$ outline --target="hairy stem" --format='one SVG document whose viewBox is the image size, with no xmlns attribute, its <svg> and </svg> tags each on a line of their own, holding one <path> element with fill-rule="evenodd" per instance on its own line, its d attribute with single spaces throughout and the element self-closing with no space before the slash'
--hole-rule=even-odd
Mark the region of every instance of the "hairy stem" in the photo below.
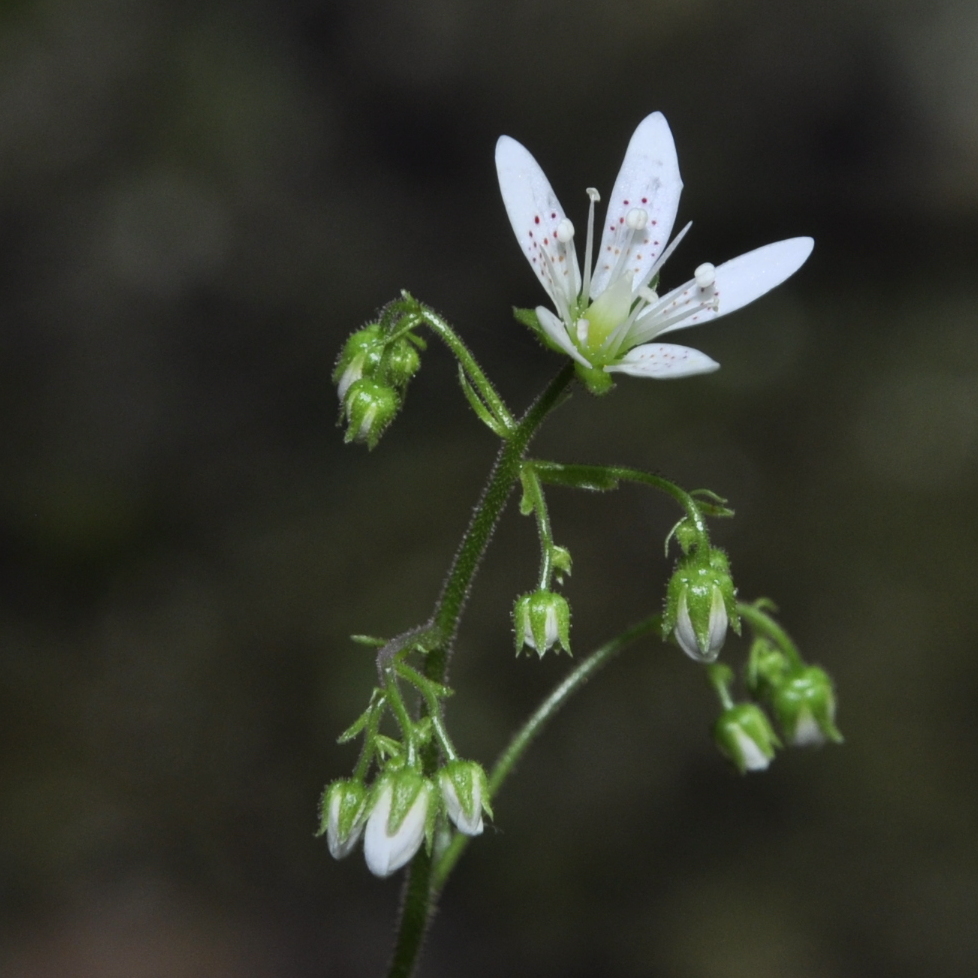
<svg viewBox="0 0 978 978">
<path fill-rule="evenodd" d="M 649 634 L 657 633 L 661 625 L 661 616 L 656 614 L 638 623 L 604 644 L 582 661 L 547 697 L 516 734 L 497 761 L 488 779 L 489 797 L 494 798 L 526 750 L 572 696 L 629 644 Z M 470 842 L 470 837 L 457 832 L 434 866 L 433 893 L 440 891 L 458 860 Z"/>
<path fill-rule="evenodd" d="M 531 440 L 547 416 L 561 401 L 574 376 L 574 363 L 568 363 L 530 407 L 501 447 L 485 488 L 454 559 L 428 627 L 437 635 L 437 642 L 428 648 L 424 666 L 424 676 L 439 683 L 445 683 L 452 644 L 473 579 L 520 471 L 524 454 Z M 404 889 L 397 938 L 388 978 L 408 978 L 414 971 L 434 904 L 435 890 L 432 886 L 432 861 L 426 853 L 419 853 L 411 863 Z M 437 747 L 430 745 L 422 752 L 426 774 L 433 774 L 437 764 Z M 432 326 L 437 318 L 426 310 L 425 317 Z"/>
</svg>

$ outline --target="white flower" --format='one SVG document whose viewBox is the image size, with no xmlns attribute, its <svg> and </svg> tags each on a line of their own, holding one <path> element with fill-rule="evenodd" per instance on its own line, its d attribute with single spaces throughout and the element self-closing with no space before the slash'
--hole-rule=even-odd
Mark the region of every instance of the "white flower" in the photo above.
<svg viewBox="0 0 978 978">
<path fill-rule="evenodd" d="M 366 824 L 364 835 L 364 854 L 368 868 L 375 876 L 388 877 L 411 860 L 424 840 L 433 785 L 419 776 L 411 776 L 410 772 L 404 772 L 401 779 L 404 783 L 397 783 L 398 775 L 388 780 L 381 786 Z M 409 806 L 400 819 L 392 818 L 395 787 L 398 791 L 399 807 Z M 416 790 L 412 797 L 405 797 L 405 793 Z"/>
<path fill-rule="evenodd" d="M 656 290 L 660 270 L 689 228 L 689 224 L 669 243 L 682 187 L 673 138 L 664 116 L 657 112 L 645 117 L 632 136 L 609 201 L 597 256 L 593 255 L 594 203 L 600 199 L 597 189 L 587 188 L 590 204 L 583 276 L 574 244 L 575 231 L 538 163 L 520 143 L 504 135 L 496 146 L 496 164 L 504 205 L 518 240 L 558 314 L 541 305 L 535 312 L 550 344 L 570 356 L 585 370 L 623 373 L 643 377 L 681 377 L 716 370 L 719 365 L 705 354 L 683 346 L 649 342 L 662 333 L 695 325 L 737 310 L 783 282 L 803 264 L 813 248 L 812 238 L 798 237 L 770 244 L 717 266 L 700 263 L 690 281 L 660 296 Z"/>
</svg>

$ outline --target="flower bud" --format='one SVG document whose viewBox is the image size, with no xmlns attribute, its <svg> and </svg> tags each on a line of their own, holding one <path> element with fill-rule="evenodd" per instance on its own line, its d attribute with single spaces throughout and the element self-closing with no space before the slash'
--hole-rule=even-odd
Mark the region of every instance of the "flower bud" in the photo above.
<svg viewBox="0 0 978 978">
<path fill-rule="evenodd" d="M 346 395 L 344 406 L 348 421 L 348 427 L 344 441 L 365 442 L 371 450 L 377 443 L 383 432 L 396 415 L 400 407 L 400 401 L 395 391 L 389 387 L 367 378 L 361 378 L 352 383 Z"/>
<path fill-rule="evenodd" d="M 695 661 L 714 662 L 724 642 L 728 624 L 739 634 L 740 624 L 736 609 L 736 590 L 733 585 L 725 552 L 703 545 L 688 555 L 680 558 L 667 589 L 666 607 L 663 616 L 663 637 L 672 632 L 681 649 Z"/>
<path fill-rule="evenodd" d="M 488 787 L 485 773 L 479 763 L 457 759 L 448 763 L 439 773 L 439 784 L 445 808 L 449 817 L 461 833 L 471 836 L 480 835 L 483 830 L 483 810 L 492 815 L 488 802 Z"/>
<path fill-rule="evenodd" d="M 388 352 L 386 361 L 387 371 L 387 377 L 394 387 L 403 388 L 420 368 L 421 363 L 419 354 L 415 346 L 406 338 L 401 338 L 394 343 Z"/>
<path fill-rule="evenodd" d="M 828 740 L 838 743 L 844 740 L 834 721 L 836 705 L 831 679 L 821 668 L 810 666 L 787 678 L 773 694 L 773 706 L 783 733 L 793 746 L 817 746 Z"/>
<path fill-rule="evenodd" d="M 570 653 L 569 633 L 570 611 L 567 601 L 559 594 L 545 590 L 540 590 L 519 597 L 514 608 L 514 623 L 517 655 L 526 646 L 537 651 L 540 658 L 549 649 L 559 643 L 560 647 Z"/>
<path fill-rule="evenodd" d="M 392 774 L 385 775 L 376 786 L 364 835 L 364 853 L 368 869 L 379 877 L 389 876 L 409 862 L 417 852 L 430 828 L 431 817 L 434 813 L 433 801 L 434 785 L 412 769 L 403 769 Z"/>
<path fill-rule="evenodd" d="M 758 637 L 752 643 L 747 662 L 745 676 L 747 687 L 755 697 L 768 701 L 772 698 L 775 692 L 784 682 L 790 670 L 790 666 L 784 653 L 766 638 Z"/>
<path fill-rule="evenodd" d="M 714 738 L 721 752 L 731 760 L 741 773 L 766 769 L 774 756 L 776 747 L 782 746 L 763 710 L 755 704 L 745 703 L 728 708 L 717 721 L 714 727 Z"/>
<path fill-rule="evenodd" d="M 367 791 L 362 782 L 351 780 L 336 780 L 324 792 L 321 804 L 321 823 L 319 835 L 326 834 L 330 854 L 336 859 L 343 859 L 355 848 L 363 831 L 366 818 Z"/>
<path fill-rule="evenodd" d="M 384 347 L 382 328 L 379 323 L 372 323 L 352 335 L 347 341 L 339 357 L 333 373 L 333 380 L 337 385 L 337 394 L 342 403 L 345 399 L 346 393 L 354 382 L 364 376 L 370 377 L 382 358 Z"/>
</svg>

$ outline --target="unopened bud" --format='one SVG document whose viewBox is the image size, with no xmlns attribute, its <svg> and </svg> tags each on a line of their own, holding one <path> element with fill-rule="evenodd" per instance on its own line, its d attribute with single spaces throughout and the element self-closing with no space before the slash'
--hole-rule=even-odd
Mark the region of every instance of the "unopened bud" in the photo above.
<svg viewBox="0 0 978 978">
<path fill-rule="evenodd" d="M 514 608 L 514 624 L 517 654 L 526 646 L 537 651 L 538 655 L 542 657 L 546 651 L 558 644 L 570 654 L 569 632 L 570 610 L 567 601 L 559 594 L 543 589 L 519 597 Z"/>
<path fill-rule="evenodd" d="M 403 388 L 420 368 L 421 362 L 417 348 L 406 338 L 402 337 L 394 343 L 387 353 L 386 364 L 386 376 L 393 385 L 398 388 Z"/>
<path fill-rule="evenodd" d="M 479 763 L 457 759 L 449 762 L 440 772 L 438 776 L 442 797 L 448 816 L 462 834 L 473 836 L 481 834 L 483 830 L 483 810 L 491 815 L 488 801 L 488 787 L 485 773 Z"/>
<path fill-rule="evenodd" d="M 414 770 L 403 769 L 392 774 L 385 774 L 375 789 L 364 834 L 364 854 L 368 868 L 375 876 L 386 877 L 398 870 L 412 859 L 431 830 L 431 817 L 434 812 L 433 799 L 434 785 Z"/>
<path fill-rule="evenodd" d="M 696 661 L 714 662 L 724 642 L 728 625 L 739 633 L 740 623 L 736 608 L 736 590 L 733 585 L 725 552 L 716 548 L 702 546 L 680 559 L 669 583 L 663 620 L 663 637 L 671 632 L 684 652 Z"/>
<path fill-rule="evenodd" d="M 382 328 L 379 323 L 373 323 L 356 332 L 349 337 L 339 357 L 333 373 L 333 380 L 337 385 L 337 391 L 340 402 L 344 401 L 348 390 L 354 382 L 365 376 L 370 377 L 383 356 L 384 343 L 382 337 Z"/>
<path fill-rule="evenodd" d="M 367 791 L 362 782 L 351 780 L 336 780 L 324 792 L 321 804 L 321 821 L 319 835 L 326 834 L 330 854 L 337 859 L 345 858 L 356 846 L 363 831 L 367 813 Z"/>
<path fill-rule="evenodd" d="M 829 740 L 838 743 L 844 740 L 834 721 L 836 706 L 834 693 L 830 677 L 821 668 L 810 666 L 785 680 L 773 695 L 773 707 L 785 737 L 793 746 L 818 746 Z"/>
<path fill-rule="evenodd" d="M 728 708 L 715 723 L 714 738 L 721 752 L 731 760 L 741 773 L 763 770 L 768 767 L 775 754 L 775 748 L 781 746 L 780 742 L 763 710 L 755 704 L 745 703 Z"/>
<path fill-rule="evenodd" d="M 370 449 L 374 448 L 383 432 L 396 415 L 400 407 L 400 402 L 396 392 L 392 388 L 367 378 L 361 378 L 351 385 L 346 396 L 344 407 L 348 422 L 348 426 L 345 438 L 346 442 L 355 441 L 367 444 Z"/>
<path fill-rule="evenodd" d="M 758 637 L 752 643 L 748 657 L 745 676 L 747 687 L 755 697 L 769 701 L 784 682 L 789 674 L 790 666 L 784 653 L 766 638 Z"/>
</svg>

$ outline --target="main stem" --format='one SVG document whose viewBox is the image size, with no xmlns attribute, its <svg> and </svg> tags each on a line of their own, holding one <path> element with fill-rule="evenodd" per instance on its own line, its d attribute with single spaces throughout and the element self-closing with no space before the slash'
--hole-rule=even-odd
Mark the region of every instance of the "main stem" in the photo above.
<svg viewBox="0 0 978 978">
<path fill-rule="evenodd" d="M 574 376 L 574 363 L 568 363 L 530 407 L 500 450 L 483 493 L 456 554 L 430 623 L 438 638 L 438 644 L 426 654 L 424 672 L 426 677 L 440 683 L 445 683 L 452 644 L 473 579 L 520 471 L 520 466 L 528 445 L 549 413 L 556 407 Z M 432 861 L 423 851 L 412 860 L 402 897 L 399 927 L 388 978 L 410 978 L 414 971 L 434 905 L 436 891 L 432 884 Z M 425 753 L 425 773 L 433 774 L 437 760 L 436 750 L 432 748 Z"/>
</svg>

